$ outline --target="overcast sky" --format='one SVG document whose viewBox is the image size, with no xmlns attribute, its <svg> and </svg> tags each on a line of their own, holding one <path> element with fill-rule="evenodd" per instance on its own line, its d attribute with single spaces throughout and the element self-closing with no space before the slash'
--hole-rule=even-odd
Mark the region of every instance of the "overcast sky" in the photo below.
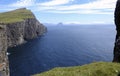
<svg viewBox="0 0 120 76">
<path fill-rule="evenodd" d="M 96 24 L 100 23 L 107 24 L 113 24 L 114 22 L 114 12 L 116 1 L 117 0 L 0 0 L 0 12 L 3 12 L 19 8 L 24 7 L 28 8 L 29 9 L 34 12 L 34 13 L 39 21 L 43 23 L 57 23 L 61 22 L 66 23 L 89 24 Z"/>
</svg>

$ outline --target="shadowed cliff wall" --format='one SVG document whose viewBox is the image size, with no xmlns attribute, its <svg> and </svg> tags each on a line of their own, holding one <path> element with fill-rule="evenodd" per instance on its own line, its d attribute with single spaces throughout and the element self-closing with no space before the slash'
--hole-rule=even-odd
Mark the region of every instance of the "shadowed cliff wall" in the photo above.
<svg viewBox="0 0 120 76">
<path fill-rule="evenodd" d="M 115 20 L 116 30 L 117 32 L 115 42 L 114 51 L 114 55 L 113 62 L 120 62 L 120 0 L 118 0 L 116 4 L 115 13 L 114 14 Z"/>
<path fill-rule="evenodd" d="M 25 42 L 26 42 L 26 40 L 35 38 L 39 36 L 44 34 L 46 31 L 46 27 L 38 21 L 35 17 L 33 13 L 28 10 L 24 8 L 25 9 L 20 9 L 13 11 L 14 14 L 15 12 L 15 15 L 17 10 L 17 13 L 23 14 L 24 12 L 27 13 L 25 12 L 29 13 L 28 16 L 30 13 L 31 17 L 32 18 L 28 18 L 21 20 L 23 21 L 18 21 L 10 23 L 0 23 L 0 76 L 7 76 L 11 75 L 8 73 L 10 73 L 9 68 L 9 63 L 7 55 L 7 48 L 17 46 L 15 45 L 19 45 Z M 13 12 L 10 12 L 11 15 L 12 13 Z M 8 19 L 9 19 L 11 18 L 6 18 Z M 6 13 L 5 16 L 6 17 Z M 21 12 L 22 10 L 22 13 Z M 9 17 L 9 14 L 8 15 Z"/>
</svg>

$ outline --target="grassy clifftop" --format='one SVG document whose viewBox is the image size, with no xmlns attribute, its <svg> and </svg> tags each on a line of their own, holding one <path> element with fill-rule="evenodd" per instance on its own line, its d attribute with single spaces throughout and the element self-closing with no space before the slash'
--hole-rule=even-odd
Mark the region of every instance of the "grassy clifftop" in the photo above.
<svg viewBox="0 0 120 76">
<path fill-rule="evenodd" d="M 30 18 L 34 18 L 34 17 L 33 13 L 29 10 L 28 10 L 25 8 L 20 8 L 22 9 L 17 9 L 12 11 L 1 13 L 0 14 L 0 23 L 7 24 L 8 23 L 12 23 L 22 21 L 25 19 Z"/>
<path fill-rule="evenodd" d="M 116 63 L 106 62 L 95 62 L 97 63 L 92 63 L 87 65 L 79 66 L 64 68 L 57 68 L 50 70 L 50 71 L 35 75 L 33 76 L 120 76 L 120 64 Z"/>
</svg>

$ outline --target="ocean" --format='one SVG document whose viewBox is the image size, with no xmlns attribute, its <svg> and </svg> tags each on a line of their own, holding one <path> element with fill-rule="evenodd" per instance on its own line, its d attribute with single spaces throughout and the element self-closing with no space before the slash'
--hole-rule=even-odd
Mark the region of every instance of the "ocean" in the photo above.
<svg viewBox="0 0 120 76">
<path fill-rule="evenodd" d="M 29 76 L 38 73 L 44 72 L 56 67 L 62 67 L 77 66 L 86 64 L 94 62 L 101 61 L 111 62 L 113 57 L 113 50 L 115 38 L 116 31 L 115 30 L 115 25 L 78 25 L 80 26 L 74 25 L 76 26 L 68 25 L 60 25 L 58 26 L 47 26 L 48 31 L 44 35 L 32 40 L 30 40 L 26 43 L 13 48 L 9 48 L 8 51 L 11 54 L 7 56 L 9 57 L 10 72 L 10 76 Z"/>
</svg>

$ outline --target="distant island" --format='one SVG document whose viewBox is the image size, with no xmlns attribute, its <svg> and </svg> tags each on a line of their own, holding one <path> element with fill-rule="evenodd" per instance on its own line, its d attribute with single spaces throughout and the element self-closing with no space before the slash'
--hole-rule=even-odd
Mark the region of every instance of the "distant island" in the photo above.
<svg viewBox="0 0 120 76">
<path fill-rule="evenodd" d="M 28 41 L 29 39 L 33 39 L 39 36 L 42 36 L 47 30 L 45 26 L 37 20 L 34 14 L 29 10 L 25 8 L 21 8 L 12 11 L 1 13 L 0 14 L 0 76 L 10 76 L 9 63 L 7 54 L 7 50 L 8 48 L 17 46 L 23 44 L 23 43 Z M 120 76 L 120 41 L 120 27 L 119 29 L 120 21 L 120 12 L 119 12 L 120 10 L 118 6 L 120 5 L 120 0 L 118 0 L 117 5 L 117 7 L 115 11 L 115 21 L 117 32 L 115 43 L 114 54 L 114 58 L 113 62 L 98 62 L 94 62 L 90 64 L 86 64 L 82 66 L 66 67 L 60 67 L 62 68 L 57 67 L 53 69 L 43 73 L 34 75 L 35 76 Z M 56 25 L 61 26 L 64 24 L 61 22 Z M 116 63 L 112 63 L 114 62 L 118 62 Z"/>
<path fill-rule="evenodd" d="M 60 26 L 64 24 L 61 22 L 60 23 L 56 24 Z"/>
</svg>

